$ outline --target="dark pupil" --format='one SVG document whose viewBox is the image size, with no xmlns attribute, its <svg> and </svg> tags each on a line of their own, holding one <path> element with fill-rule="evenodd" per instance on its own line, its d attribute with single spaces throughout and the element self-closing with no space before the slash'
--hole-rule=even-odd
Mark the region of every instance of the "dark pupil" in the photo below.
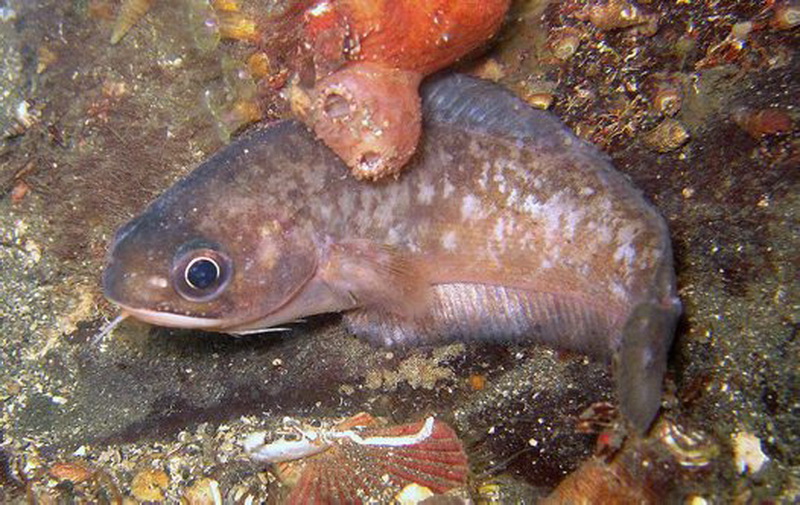
<svg viewBox="0 0 800 505">
<path fill-rule="evenodd" d="M 193 262 L 188 268 L 186 275 L 187 282 L 193 287 L 197 289 L 205 289 L 213 285 L 219 277 L 219 272 L 218 267 L 213 261 L 206 259 L 201 259 Z"/>
</svg>

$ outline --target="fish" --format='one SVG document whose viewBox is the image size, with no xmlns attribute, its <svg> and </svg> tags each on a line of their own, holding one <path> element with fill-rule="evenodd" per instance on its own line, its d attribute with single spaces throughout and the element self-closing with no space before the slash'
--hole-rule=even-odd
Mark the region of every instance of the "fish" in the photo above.
<svg viewBox="0 0 800 505">
<path fill-rule="evenodd" d="M 619 409 L 635 430 L 645 432 L 659 410 L 663 379 L 681 305 L 678 299 L 669 232 L 664 218 L 598 148 L 578 138 L 553 114 L 532 108 L 498 84 L 459 74 L 446 74 L 429 79 L 421 87 L 424 127 L 420 147 L 406 170 L 395 179 L 366 184 L 346 174 L 343 163 L 296 120 L 284 120 L 257 128 L 213 155 L 117 231 L 111 243 L 102 282 L 105 296 L 132 317 L 157 325 L 239 334 L 254 333 L 316 314 L 341 312 L 348 331 L 378 346 L 434 345 L 454 341 L 492 341 L 539 344 L 592 356 L 611 363 Z"/>
</svg>

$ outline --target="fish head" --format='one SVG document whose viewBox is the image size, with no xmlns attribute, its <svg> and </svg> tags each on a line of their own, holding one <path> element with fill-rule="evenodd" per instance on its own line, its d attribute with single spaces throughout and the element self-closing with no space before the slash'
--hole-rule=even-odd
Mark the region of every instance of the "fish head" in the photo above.
<svg viewBox="0 0 800 505">
<path fill-rule="evenodd" d="M 268 202 L 223 190 L 221 195 L 202 189 L 198 193 L 187 191 L 187 183 L 170 190 L 143 213 L 121 228 L 112 241 L 103 278 L 104 296 L 135 318 L 161 326 L 226 331 L 269 316 L 279 311 L 309 280 L 316 270 L 317 258 L 308 234 L 293 224 L 292 218 L 279 210 L 272 210 Z"/>
</svg>

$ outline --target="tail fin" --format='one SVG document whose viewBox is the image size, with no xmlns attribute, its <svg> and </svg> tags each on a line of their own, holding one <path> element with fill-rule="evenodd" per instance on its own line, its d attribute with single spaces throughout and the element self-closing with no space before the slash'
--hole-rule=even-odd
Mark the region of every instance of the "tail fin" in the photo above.
<svg viewBox="0 0 800 505">
<path fill-rule="evenodd" d="M 617 392 L 622 413 L 639 433 L 646 432 L 660 408 L 663 380 L 666 369 L 668 355 L 673 339 L 675 328 L 680 310 L 680 304 L 675 298 L 664 304 L 648 302 L 637 305 L 632 312 L 625 325 L 620 346 L 614 357 L 614 368 Z"/>
</svg>

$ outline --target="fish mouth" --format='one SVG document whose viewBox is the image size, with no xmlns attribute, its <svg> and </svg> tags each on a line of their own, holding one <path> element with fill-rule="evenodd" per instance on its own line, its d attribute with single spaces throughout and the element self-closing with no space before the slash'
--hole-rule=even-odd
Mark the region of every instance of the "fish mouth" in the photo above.
<svg viewBox="0 0 800 505">
<path fill-rule="evenodd" d="M 121 304 L 116 304 L 125 312 L 137 319 L 152 324 L 160 326 L 185 329 L 217 330 L 223 326 L 224 320 L 222 319 L 197 317 L 145 309 L 134 308 Z"/>
</svg>

